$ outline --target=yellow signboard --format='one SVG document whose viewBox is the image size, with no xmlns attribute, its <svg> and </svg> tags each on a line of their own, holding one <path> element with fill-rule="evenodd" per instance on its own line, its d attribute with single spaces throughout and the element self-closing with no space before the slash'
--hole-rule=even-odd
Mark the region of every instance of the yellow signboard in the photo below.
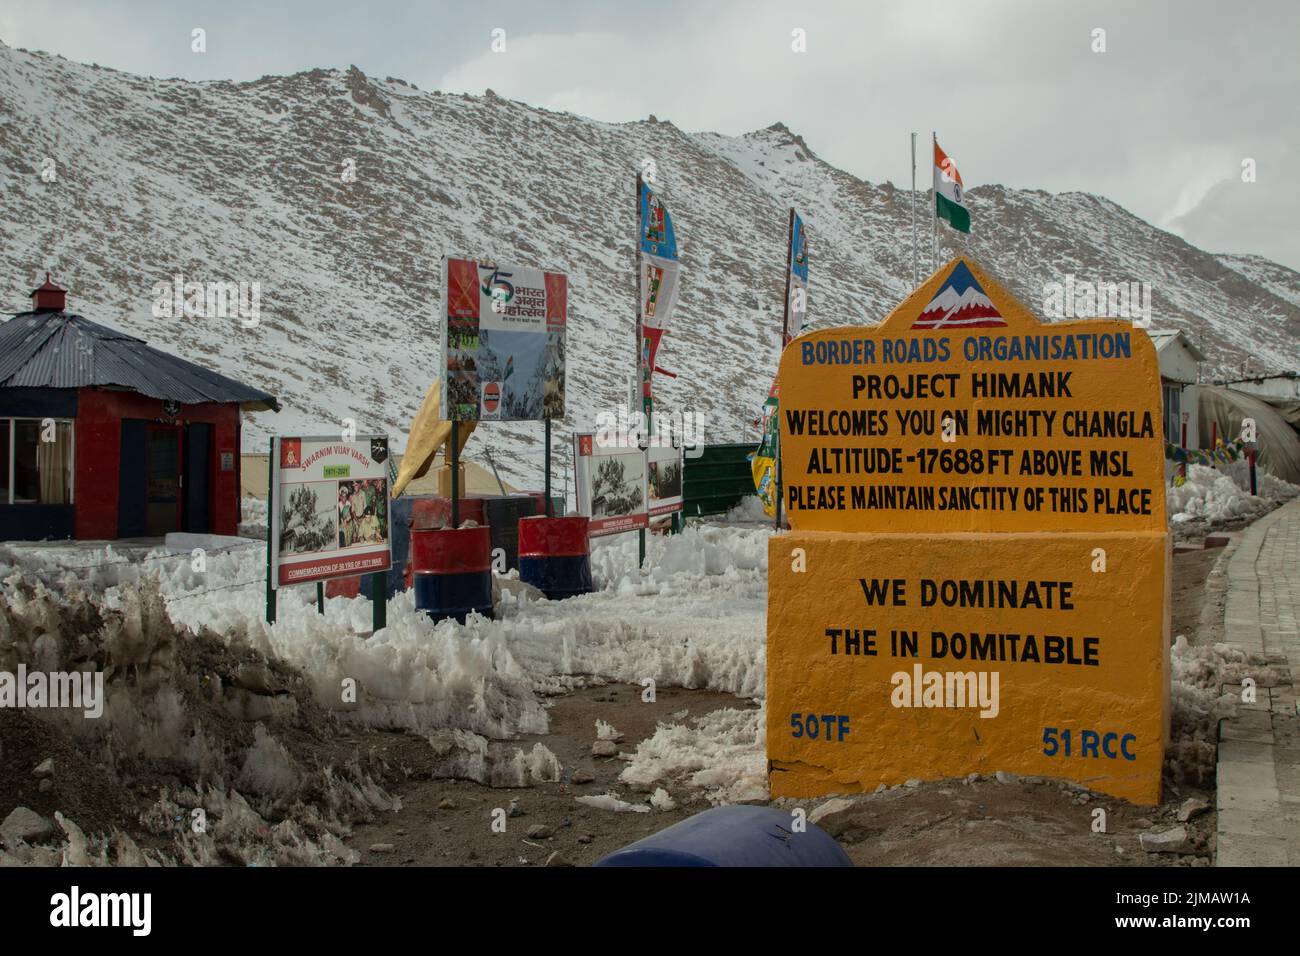
<svg viewBox="0 0 1300 956">
<path fill-rule="evenodd" d="M 807 796 L 993 770 L 1070 778 L 1139 803 L 1157 803 L 1168 724 L 1169 642 L 1167 609 L 1170 565 L 1165 513 L 1159 377 L 1154 348 L 1144 330 L 1110 320 L 1043 325 L 977 266 L 961 258 L 946 265 L 878 327 L 821 330 L 794 341 L 782 356 L 781 451 L 785 508 L 793 530 L 769 543 L 768 746 L 772 795 Z"/>
</svg>

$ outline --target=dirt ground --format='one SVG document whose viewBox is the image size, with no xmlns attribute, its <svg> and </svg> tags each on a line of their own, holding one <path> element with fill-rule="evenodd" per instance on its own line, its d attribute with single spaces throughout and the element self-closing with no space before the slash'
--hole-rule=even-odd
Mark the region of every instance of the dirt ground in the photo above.
<svg viewBox="0 0 1300 956">
<path fill-rule="evenodd" d="M 706 802 L 685 803 L 682 789 L 668 786 L 680 805 L 670 812 L 631 813 L 592 809 L 574 802 L 577 796 L 615 791 L 627 802 L 641 802 L 645 795 L 632 793 L 616 781 L 624 760 L 590 756 L 596 718 L 610 722 L 625 735 L 619 750 L 629 752 L 654 732 L 657 721 L 686 708 L 692 718 L 716 709 L 753 707 L 751 702 L 708 691 L 660 689 L 655 703 L 642 703 L 637 685 L 606 685 L 556 699 L 551 710 L 551 732 L 542 738 L 525 737 L 518 743 L 526 749 L 537 738 L 555 753 L 564 768 L 561 782 L 522 789 L 493 789 L 469 781 L 414 779 L 398 790 L 403 809 L 356 828 L 348 844 L 361 854 L 362 865 L 524 866 L 545 864 L 555 853 L 559 862 L 588 866 L 612 851 L 709 807 Z M 859 866 L 922 865 L 977 865 L 1094 866 L 1205 865 L 1211 861 L 1214 829 L 1214 811 L 1201 814 L 1188 825 L 1198 857 L 1146 853 L 1138 844 L 1141 832 L 1174 824 L 1182 801 L 1197 796 L 1214 803 L 1213 790 L 1167 784 L 1164 804 L 1146 809 L 1039 777 L 1002 781 L 939 781 L 865 796 L 852 808 L 819 821 Z M 1194 636 L 1200 624 L 1209 574 L 1223 549 L 1177 552 L 1174 557 L 1173 633 Z M 505 833 L 492 831 L 492 809 L 508 809 L 514 800 L 518 816 L 508 817 Z M 1106 834 L 1092 832 L 1097 807 L 1106 810 Z M 811 812 L 824 800 L 774 803 Z M 546 826 L 549 835 L 529 839 L 528 829 L 536 825 Z M 574 772 L 590 774 L 591 782 L 574 784 Z M 392 747 L 410 746 L 398 734 Z"/>
<path fill-rule="evenodd" d="M 722 708 L 752 708 L 753 703 L 713 691 L 659 688 L 654 702 L 642 702 L 640 686 L 612 684 L 603 687 L 587 688 L 558 699 L 550 712 L 551 732 L 543 736 L 524 735 L 517 743 L 526 750 L 539 740 L 555 754 L 563 766 L 562 781 L 525 788 L 490 788 L 470 781 L 420 778 L 399 789 L 403 809 L 356 829 L 348 845 L 361 852 L 363 865 L 470 865 L 507 866 L 544 864 L 555 851 L 573 865 L 590 865 L 612 851 L 708 808 L 708 802 L 684 803 L 672 811 L 620 812 L 590 808 L 576 802 L 575 797 L 615 792 L 626 802 L 644 805 L 645 795 L 632 792 L 616 779 L 626 763 L 618 757 L 592 757 L 596 718 L 612 723 L 624 736 L 619 751 L 631 752 L 641 740 L 652 735 L 658 722 L 687 709 L 691 718 Z M 515 816 L 507 816 L 505 833 L 493 832 L 493 809 L 510 810 L 513 802 Z M 529 839 L 529 827 L 546 826 L 554 835 Z M 410 739 L 395 734 L 394 748 L 406 749 Z M 589 783 L 573 783 L 574 774 L 591 776 Z M 392 844 L 393 850 L 372 851 L 374 845 Z"/>
<path fill-rule="evenodd" d="M 702 799 L 667 812 L 633 813 L 591 809 L 575 802 L 577 796 L 615 791 L 628 803 L 645 799 L 617 782 L 623 760 L 590 757 L 596 717 L 612 723 L 626 735 L 619 749 L 629 751 L 654 731 L 656 721 L 685 708 L 693 718 L 718 708 L 753 706 L 728 695 L 679 689 L 661 690 L 654 704 L 641 703 L 637 686 L 614 685 L 581 691 L 558 700 L 552 711 L 552 732 L 541 738 L 565 765 L 562 782 L 517 789 L 493 789 L 470 781 L 415 779 L 399 790 L 403 809 L 356 828 L 348 845 L 360 852 L 362 866 L 542 866 L 558 852 L 556 864 L 589 865 L 613 851 L 709 807 Z M 1213 802 L 1213 793 L 1190 787 L 1168 787 L 1162 807 L 1142 808 L 1042 778 L 1014 779 L 1004 784 L 990 778 L 968 784 L 963 780 L 940 781 L 863 796 L 853 808 L 818 821 L 859 866 L 926 865 L 1140 866 L 1191 864 L 1194 858 L 1148 854 L 1138 845 L 1141 832 L 1172 824 L 1182 800 L 1198 796 Z M 1214 829 L 1212 811 L 1192 821 L 1193 842 L 1205 855 L 1211 851 Z M 519 816 L 507 817 L 505 833 L 492 831 L 492 810 L 513 804 Z M 1091 832 L 1097 806 L 1107 811 L 1107 834 Z M 380 752 L 391 763 L 411 741 L 394 734 L 393 753 Z M 774 802 L 811 813 L 823 800 Z M 574 771 L 586 771 L 594 778 L 587 784 L 573 784 Z M 546 836 L 530 838 L 527 831 L 536 824 L 548 828 Z M 668 785 L 677 799 L 684 792 Z"/>
<path fill-rule="evenodd" d="M 1217 611 L 1217 620 L 1221 625 L 1226 589 L 1221 586 L 1217 587 L 1207 579 L 1225 549 L 1221 548 L 1175 552 L 1172 597 L 1172 632 L 1173 636 L 1186 635 L 1190 643 L 1211 643 L 1220 639 L 1217 635 L 1221 628 L 1215 627 L 1212 634 L 1201 634 L 1202 618 L 1208 607 L 1211 612 Z"/>
</svg>

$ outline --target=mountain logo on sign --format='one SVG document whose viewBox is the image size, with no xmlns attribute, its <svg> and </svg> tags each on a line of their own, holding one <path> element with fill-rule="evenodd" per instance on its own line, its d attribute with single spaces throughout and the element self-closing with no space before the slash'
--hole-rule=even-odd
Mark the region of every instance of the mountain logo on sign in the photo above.
<svg viewBox="0 0 1300 956">
<path fill-rule="evenodd" d="M 959 262 L 933 298 L 925 307 L 912 325 L 914 329 L 1004 327 L 1006 322 L 980 286 L 964 262 Z"/>
</svg>

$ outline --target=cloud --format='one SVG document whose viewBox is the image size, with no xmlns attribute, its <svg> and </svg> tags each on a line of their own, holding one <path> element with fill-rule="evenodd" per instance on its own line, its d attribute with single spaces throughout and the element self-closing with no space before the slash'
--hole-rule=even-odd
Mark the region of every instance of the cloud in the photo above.
<svg viewBox="0 0 1300 956">
<path fill-rule="evenodd" d="M 1243 182 L 1239 172 L 1217 182 L 1191 210 L 1170 222 L 1170 228 L 1194 245 L 1212 252 L 1256 253 L 1268 248 L 1268 256 L 1293 268 L 1300 264 L 1300 235 L 1295 228 L 1294 182 L 1295 154 L 1288 150 L 1257 161 L 1256 182 Z"/>
</svg>

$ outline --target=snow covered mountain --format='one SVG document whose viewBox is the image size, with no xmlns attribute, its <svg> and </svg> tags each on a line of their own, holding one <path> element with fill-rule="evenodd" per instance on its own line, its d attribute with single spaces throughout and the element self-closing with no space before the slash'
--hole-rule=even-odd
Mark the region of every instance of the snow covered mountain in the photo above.
<svg viewBox="0 0 1300 956">
<path fill-rule="evenodd" d="M 277 394 L 285 410 L 250 416 L 244 449 L 262 451 L 268 434 L 333 431 L 345 417 L 405 444 L 405 430 L 438 365 L 439 259 L 445 252 L 566 271 L 570 278 L 568 426 L 592 424 L 596 413 L 624 402 L 633 354 L 634 177 L 648 160 L 675 220 L 684 272 L 679 310 L 658 362 L 679 376 L 657 378 L 658 407 L 704 414 L 706 441 L 748 440 L 778 357 L 787 206 L 796 205 L 812 228 L 810 318 L 815 326 L 876 322 L 910 291 L 911 225 L 908 191 L 864 182 L 819 160 L 799 137 L 780 124 L 739 137 L 684 132 L 668 122 L 602 123 L 499 99 L 425 92 L 397 79 L 324 69 L 244 83 L 155 80 L 0 46 L 0 311 L 19 312 L 47 269 L 70 290 L 70 308 Z M 1300 354 L 1300 274 L 1265 259 L 1204 253 L 1097 195 L 1016 190 L 994 185 L 968 190 L 975 231 L 964 247 L 1033 307 L 1042 304 L 1044 285 L 1065 278 L 1150 283 L 1156 327 L 1183 327 L 1219 368 L 1295 368 Z M 154 318 L 154 286 L 182 281 L 260 283 L 260 320 Z M 485 424 L 470 441 L 470 456 L 488 444 L 505 476 L 533 487 L 540 485 L 541 424 Z M 929 267 L 929 227 L 923 195 L 917 206 L 923 266 Z M 941 232 L 940 262 L 957 250 Z"/>
</svg>

